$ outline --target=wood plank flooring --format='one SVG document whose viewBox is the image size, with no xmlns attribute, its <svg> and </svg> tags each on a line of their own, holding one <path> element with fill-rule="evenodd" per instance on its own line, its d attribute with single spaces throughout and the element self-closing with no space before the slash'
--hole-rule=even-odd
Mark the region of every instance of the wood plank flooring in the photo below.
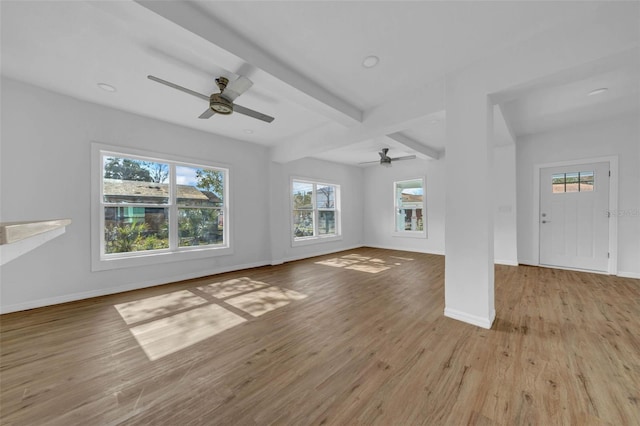
<svg viewBox="0 0 640 426">
<path fill-rule="evenodd" d="M 371 425 L 640 425 L 640 280 L 532 267 L 496 266 L 496 321 L 490 331 L 443 317 L 444 257 L 424 254 L 365 248 L 269 267 L 259 268 L 0 316 L 0 424 L 5 425 Z M 149 360 L 147 340 L 163 347 L 156 360 Z M 135 330 L 152 329 L 139 343 Z M 236 322 L 224 324 L 227 316 Z"/>
</svg>

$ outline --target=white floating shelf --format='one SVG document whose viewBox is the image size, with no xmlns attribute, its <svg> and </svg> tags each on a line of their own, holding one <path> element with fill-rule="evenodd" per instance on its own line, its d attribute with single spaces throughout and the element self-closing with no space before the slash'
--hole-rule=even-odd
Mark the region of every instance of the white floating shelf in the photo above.
<svg viewBox="0 0 640 426">
<path fill-rule="evenodd" d="M 36 248 L 50 240 L 64 233 L 67 226 L 71 223 L 71 219 L 56 219 L 56 220 L 9 222 L 0 223 L 0 266 Z"/>
</svg>

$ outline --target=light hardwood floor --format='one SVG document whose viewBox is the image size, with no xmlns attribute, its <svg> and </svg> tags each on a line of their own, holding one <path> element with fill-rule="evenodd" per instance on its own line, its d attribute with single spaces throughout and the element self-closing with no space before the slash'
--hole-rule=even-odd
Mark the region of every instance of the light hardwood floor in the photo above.
<svg viewBox="0 0 640 426">
<path fill-rule="evenodd" d="M 532 267 L 496 266 L 496 321 L 490 331 L 443 317 L 443 256 L 366 248 L 269 267 L 264 267 L 1 316 L 1 425 L 263 425 L 274 424 L 315 425 L 521 425 L 640 424 L 640 280 Z"/>
</svg>

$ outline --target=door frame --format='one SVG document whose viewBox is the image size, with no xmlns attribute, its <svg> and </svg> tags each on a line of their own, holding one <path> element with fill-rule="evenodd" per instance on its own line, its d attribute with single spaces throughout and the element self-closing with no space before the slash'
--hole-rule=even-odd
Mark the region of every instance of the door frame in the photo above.
<svg viewBox="0 0 640 426">
<path fill-rule="evenodd" d="M 534 259 L 537 266 L 544 266 L 540 264 L 540 225 L 539 221 L 540 209 L 540 177 L 541 169 L 552 167 L 560 167 L 586 164 L 602 162 L 609 162 L 611 176 L 609 180 L 609 204 L 608 208 L 610 212 L 616 213 L 618 204 L 618 156 L 602 156 L 575 160 L 571 160 L 549 163 L 534 164 L 533 197 L 533 221 L 532 219 L 533 237 Z M 616 214 L 611 214 L 609 222 L 609 245 L 608 249 L 609 255 L 607 273 L 610 275 L 616 275 L 618 267 L 617 257 L 618 227 L 618 218 Z"/>
</svg>

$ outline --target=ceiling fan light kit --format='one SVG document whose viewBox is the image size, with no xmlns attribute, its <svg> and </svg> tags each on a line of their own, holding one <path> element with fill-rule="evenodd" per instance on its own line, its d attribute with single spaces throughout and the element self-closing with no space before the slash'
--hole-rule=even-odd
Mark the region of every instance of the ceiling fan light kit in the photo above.
<svg viewBox="0 0 640 426">
<path fill-rule="evenodd" d="M 269 123 L 275 118 L 234 103 L 235 99 L 250 88 L 253 84 L 246 76 L 240 76 L 230 84 L 228 79 L 224 77 L 220 77 L 215 80 L 221 92 L 212 94 L 208 96 L 151 75 L 147 75 L 148 79 L 191 95 L 209 101 L 209 107 L 197 118 L 204 119 L 210 119 L 214 114 L 229 115 L 235 112 Z"/>
<path fill-rule="evenodd" d="M 224 115 L 228 115 L 233 113 L 233 103 L 229 101 L 219 94 L 212 94 L 210 97 L 210 107 L 215 113 Z"/>
<path fill-rule="evenodd" d="M 385 167 L 392 167 L 392 161 L 409 160 L 417 158 L 415 155 L 412 155 L 392 158 L 387 155 L 389 148 L 384 148 L 379 152 L 380 160 L 378 161 L 374 161 L 362 162 L 358 164 L 369 164 L 378 163 Z"/>
</svg>

